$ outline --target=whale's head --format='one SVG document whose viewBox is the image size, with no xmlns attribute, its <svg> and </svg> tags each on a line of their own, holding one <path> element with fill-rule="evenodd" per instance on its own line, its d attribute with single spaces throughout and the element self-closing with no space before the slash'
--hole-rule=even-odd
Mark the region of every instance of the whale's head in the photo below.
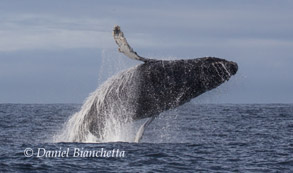
<svg viewBox="0 0 293 173">
<path fill-rule="evenodd" d="M 199 82 L 201 86 L 201 88 L 208 90 L 212 89 L 218 86 L 224 82 L 228 80 L 229 80 L 232 75 L 235 75 L 238 70 L 238 66 L 237 63 L 223 59 L 210 57 L 205 57 L 207 58 L 203 58 L 192 60 L 188 63 L 192 64 L 192 68 L 191 66 L 190 69 L 194 74 L 188 74 L 186 75 L 193 75 L 194 78 L 197 84 Z"/>
<path fill-rule="evenodd" d="M 208 57 L 184 60 L 162 61 L 150 61 L 138 66 L 137 70 L 140 74 L 139 101 L 140 108 L 137 114 L 143 117 L 148 117 L 152 115 L 169 109 L 174 108 L 187 102 L 201 94 L 214 88 L 229 80 L 231 76 L 236 74 L 238 67 L 237 63 L 220 58 Z"/>
</svg>

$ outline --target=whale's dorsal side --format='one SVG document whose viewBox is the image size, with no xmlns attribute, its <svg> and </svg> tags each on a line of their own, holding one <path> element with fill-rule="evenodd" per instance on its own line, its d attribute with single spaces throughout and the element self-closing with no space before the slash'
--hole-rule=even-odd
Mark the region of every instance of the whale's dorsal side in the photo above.
<svg viewBox="0 0 293 173">
<path fill-rule="evenodd" d="M 154 59 L 150 59 L 139 56 L 133 49 L 134 48 L 131 48 L 126 39 L 124 36 L 123 32 L 121 31 L 120 26 L 116 25 L 115 24 L 113 31 L 113 36 L 115 41 L 119 48 L 118 47 L 119 52 L 120 52 L 132 59 L 139 60 L 145 62 L 155 61 Z"/>
</svg>

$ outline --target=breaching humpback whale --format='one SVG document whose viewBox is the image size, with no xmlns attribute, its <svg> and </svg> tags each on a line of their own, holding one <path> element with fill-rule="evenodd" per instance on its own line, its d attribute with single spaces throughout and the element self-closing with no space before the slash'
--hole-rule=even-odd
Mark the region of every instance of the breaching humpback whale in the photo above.
<svg viewBox="0 0 293 173">
<path fill-rule="evenodd" d="M 78 121 L 84 121 L 74 129 L 78 131 L 73 137 L 73 141 L 82 142 L 89 134 L 94 136 L 102 142 L 107 133 L 106 124 L 118 120 L 122 124 L 136 120 L 150 118 L 139 130 L 136 141 L 139 141 L 143 132 L 145 127 L 153 120 L 155 116 L 164 111 L 175 108 L 208 91 L 217 87 L 229 79 L 233 75 L 235 75 L 238 69 L 237 63 L 220 58 L 210 57 L 182 60 L 158 60 L 145 58 L 140 56 L 131 48 L 119 26 L 115 26 L 113 30 L 113 36 L 121 52 L 130 58 L 137 60 L 144 62 L 143 63 L 120 73 L 112 77 L 99 87 L 88 99 L 78 114 L 81 115 Z"/>
</svg>

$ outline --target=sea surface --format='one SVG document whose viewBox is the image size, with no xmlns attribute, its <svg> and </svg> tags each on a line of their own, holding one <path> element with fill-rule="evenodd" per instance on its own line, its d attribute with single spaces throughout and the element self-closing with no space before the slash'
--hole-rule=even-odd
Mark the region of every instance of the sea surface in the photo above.
<svg viewBox="0 0 293 173">
<path fill-rule="evenodd" d="M 176 109 L 165 112 L 156 118 L 146 130 L 140 143 L 120 141 L 105 143 L 88 143 L 58 142 L 54 141 L 54 136 L 62 130 L 63 125 L 73 113 L 79 111 L 81 105 L 75 104 L 0 104 L 0 172 L 130 172 L 293 172 L 293 104 L 202 104 L 188 103 Z M 133 136 L 136 132 L 128 134 Z"/>
</svg>

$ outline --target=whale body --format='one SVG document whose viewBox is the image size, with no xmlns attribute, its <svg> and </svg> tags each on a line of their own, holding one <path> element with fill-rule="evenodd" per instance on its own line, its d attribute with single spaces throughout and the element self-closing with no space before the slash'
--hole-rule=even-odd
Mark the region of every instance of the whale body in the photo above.
<svg viewBox="0 0 293 173">
<path fill-rule="evenodd" d="M 92 135 L 102 141 L 107 134 L 107 130 L 111 130 L 118 119 L 120 124 L 151 117 L 151 119 L 147 122 L 143 126 L 137 141 L 140 139 L 145 127 L 153 120 L 155 116 L 164 111 L 175 108 L 206 92 L 215 88 L 229 80 L 231 76 L 236 74 L 238 67 L 237 63 L 223 59 L 214 57 L 207 57 L 183 60 L 157 60 L 144 58 L 138 55 L 128 44 L 119 26 L 115 26 L 113 32 L 114 38 L 119 47 L 119 51 L 131 58 L 142 61 L 143 63 L 122 72 L 110 78 L 93 93 L 91 95 L 83 106 L 80 112 L 74 116 L 80 116 L 73 121 L 83 122 L 75 127 L 76 131 L 72 141 L 81 141 L 85 140 L 85 136 Z M 112 123 L 111 127 L 106 124 Z"/>
<path fill-rule="evenodd" d="M 91 107 L 86 115 L 85 121 L 89 124 L 89 131 L 96 136 L 101 137 L 103 133 L 103 126 L 109 115 L 115 115 L 115 118 L 121 120 L 125 123 L 130 121 L 137 120 L 154 116 L 164 111 L 175 108 L 208 91 L 215 88 L 231 78 L 230 77 L 236 73 L 238 68 L 237 63 L 214 57 L 205 57 L 203 58 L 199 58 L 186 60 L 156 61 L 146 62 L 133 68 L 127 70 L 113 77 L 105 83 L 106 87 L 101 86 L 103 95 L 103 100 L 99 100 L 100 96 L 95 96 Z"/>
</svg>

